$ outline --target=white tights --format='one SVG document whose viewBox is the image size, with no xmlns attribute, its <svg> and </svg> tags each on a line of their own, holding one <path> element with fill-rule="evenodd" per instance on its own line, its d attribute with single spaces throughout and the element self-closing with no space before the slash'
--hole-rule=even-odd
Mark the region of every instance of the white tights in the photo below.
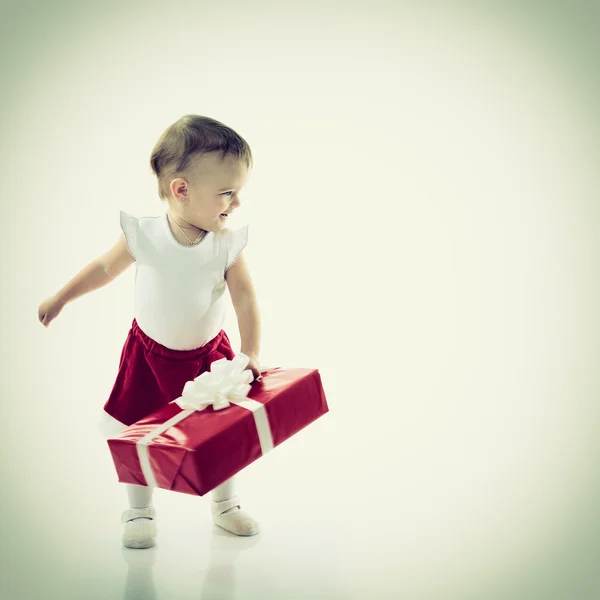
<svg viewBox="0 0 600 600">
<path fill-rule="evenodd" d="M 143 508 L 151 505 L 152 500 L 153 488 L 148 486 L 144 486 L 132 484 L 125 484 L 127 491 L 129 500 L 130 508 Z M 218 486 L 211 491 L 211 499 L 216 502 L 219 502 L 233 498 L 234 494 L 234 476 Z"/>
</svg>

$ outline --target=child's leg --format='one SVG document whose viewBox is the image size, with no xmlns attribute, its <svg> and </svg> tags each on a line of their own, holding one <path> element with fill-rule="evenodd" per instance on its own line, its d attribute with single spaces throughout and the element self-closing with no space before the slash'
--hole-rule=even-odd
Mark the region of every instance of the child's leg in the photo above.
<svg viewBox="0 0 600 600">
<path fill-rule="evenodd" d="M 213 501 L 218 502 L 224 501 L 233 498 L 235 494 L 234 489 L 234 477 L 232 477 L 219 486 L 213 489 L 211 493 L 212 499 Z"/>
<path fill-rule="evenodd" d="M 222 484 L 213 489 L 211 493 L 213 502 L 221 502 L 232 499 L 234 498 L 235 494 L 234 487 L 235 489 L 235 477 L 232 477 L 226 481 Z M 233 507 L 222 513 L 225 514 L 232 512 L 236 512 L 239 510 L 237 507 Z"/>
<path fill-rule="evenodd" d="M 128 495 L 130 508 L 144 508 L 150 506 L 152 501 L 153 488 L 149 486 L 144 486 L 132 484 L 125 484 Z M 138 517 L 134 520 L 144 519 L 147 517 Z"/>
<path fill-rule="evenodd" d="M 125 484 L 126 486 L 130 504 L 130 508 L 143 508 L 151 505 L 153 491 L 153 487 L 131 484 Z"/>
</svg>

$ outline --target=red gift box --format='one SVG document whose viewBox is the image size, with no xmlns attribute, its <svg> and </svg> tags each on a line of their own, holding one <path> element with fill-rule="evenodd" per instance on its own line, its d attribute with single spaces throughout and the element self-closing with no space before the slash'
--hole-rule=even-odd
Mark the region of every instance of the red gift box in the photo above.
<svg viewBox="0 0 600 600">
<path fill-rule="evenodd" d="M 189 494 L 203 496 L 278 445 L 329 411 L 319 371 L 306 368 L 285 369 L 277 367 L 262 372 L 262 379 L 251 383 L 245 399 L 218 410 L 210 405 L 201 410 L 185 409 L 177 404 L 177 399 L 125 429 L 116 436 L 107 440 L 120 482 L 161 488 Z M 180 414 L 185 411 L 188 416 Z"/>
</svg>

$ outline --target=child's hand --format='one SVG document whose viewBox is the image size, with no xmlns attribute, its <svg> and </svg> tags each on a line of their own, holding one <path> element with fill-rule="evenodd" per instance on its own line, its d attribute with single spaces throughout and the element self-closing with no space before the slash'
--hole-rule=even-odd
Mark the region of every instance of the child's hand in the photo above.
<svg viewBox="0 0 600 600">
<path fill-rule="evenodd" d="M 44 301 L 38 308 L 38 319 L 46 328 L 50 323 L 50 322 L 56 318 L 61 311 L 64 305 L 56 296 L 52 296 Z"/>
<path fill-rule="evenodd" d="M 259 380 L 262 378 L 260 366 L 258 358 L 255 353 L 248 353 L 244 352 L 245 355 L 249 357 L 249 361 L 246 370 L 251 370 L 254 378 L 254 380 Z"/>
</svg>

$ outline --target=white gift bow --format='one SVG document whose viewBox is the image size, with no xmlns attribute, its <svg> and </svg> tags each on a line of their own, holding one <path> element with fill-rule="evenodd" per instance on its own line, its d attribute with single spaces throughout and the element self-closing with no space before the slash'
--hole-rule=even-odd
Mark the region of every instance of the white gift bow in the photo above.
<svg viewBox="0 0 600 600">
<path fill-rule="evenodd" d="M 250 382 L 254 379 L 251 370 L 244 370 L 250 360 L 244 353 L 238 353 L 231 362 L 225 358 L 217 360 L 210 365 L 210 369 L 184 385 L 182 396 L 174 401 L 182 408 L 203 411 L 207 406 L 212 405 L 215 411 L 230 407 L 230 401 L 240 401 L 245 399 L 251 388 Z"/>
<path fill-rule="evenodd" d="M 244 370 L 250 360 L 245 354 L 239 353 L 230 361 L 224 358 L 211 363 L 209 371 L 203 373 L 192 381 L 186 382 L 182 396 L 172 401 L 185 409 L 158 426 L 140 439 L 136 444 L 139 460 L 148 487 L 158 487 L 148 454 L 148 445 L 153 439 L 197 410 L 201 411 L 211 404 L 214 410 L 220 410 L 227 407 L 232 403 L 248 410 L 252 411 L 263 455 L 273 449 L 274 443 L 264 404 L 254 400 L 247 398 L 253 376 L 251 370 Z"/>
</svg>

